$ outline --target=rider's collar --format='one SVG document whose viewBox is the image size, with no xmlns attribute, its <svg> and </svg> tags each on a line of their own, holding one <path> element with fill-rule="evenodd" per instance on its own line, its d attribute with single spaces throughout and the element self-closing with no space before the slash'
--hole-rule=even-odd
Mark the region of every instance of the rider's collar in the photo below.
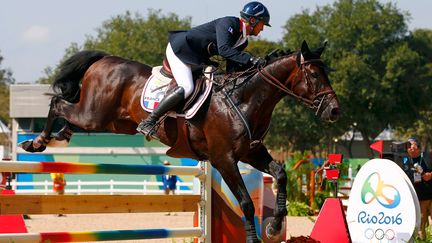
<svg viewBox="0 0 432 243">
<path fill-rule="evenodd" d="M 241 25 L 242 31 L 242 36 L 243 38 L 247 38 L 247 34 L 246 25 L 243 21 L 241 21 L 242 27 Z"/>
<path fill-rule="evenodd" d="M 234 48 L 236 48 L 246 42 L 247 38 L 246 28 L 246 24 L 241 20 L 240 19 L 241 26 L 240 26 L 242 29 L 242 34 L 236 42 L 233 47 Z"/>
</svg>

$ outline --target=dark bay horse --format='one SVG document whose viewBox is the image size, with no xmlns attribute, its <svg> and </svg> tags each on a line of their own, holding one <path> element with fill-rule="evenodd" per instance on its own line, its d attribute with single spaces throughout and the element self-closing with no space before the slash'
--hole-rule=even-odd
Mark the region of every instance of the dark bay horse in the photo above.
<svg viewBox="0 0 432 243">
<path fill-rule="evenodd" d="M 237 166 L 239 160 L 248 163 L 259 170 L 270 174 L 276 179 L 278 187 L 274 219 L 267 227 L 266 232 L 270 237 L 280 233 L 281 223 L 286 214 L 286 190 L 287 176 L 282 165 L 275 161 L 261 142 L 267 133 L 272 113 L 277 103 L 288 94 L 312 109 L 322 120 L 331 122 L 337 120 L 339 113 L 339 102 L 329 83 L 324 64 L 320 57 L 324 47 L 312 52 L 304 41 L 300 51 L 276 58 L 263 67 L 259 67 L 252 74 L 238 78 L 239 85 L 228 84 L 223 88 L 229 92 L 214 89 L 204 110 L 188 121 L 188 138 L 192 150 L 196 152 L 197 159 L 209 161 L 219 172 L 237 199 L 245 216 L 245 228 L 248 242 L 259 242 L 254 223 L 254 207 Z M 93 131 L 106 130 L 116 133 L 135 134 L 138 123 L 149 114 L 140 107 L 141 92 L 151 73 L 152 67 L 137 62 L 95 51 L 84 51 L 76 54 L 62 64 L 60 73 L 53 84 L 55 94 L 52 98 L 46 126 L 39 136 L 33 140 L 25 141 L 21 145 L 27 152 L 42 152 L 50 140 L 54 121 L 58 118 L 64 118 L 67 122 L 54 139 L 69 140 L 74 126 Z M 157 136 L 161 142 L 169 146 L 174 146 L 177 135 L 176 131 L 168 132 L 162 126 L 157 131 Z M 227 102 L 227 93 L 234 102 Z M 243 122 L 238 112 L 243 115 Z M 187 158 L 187 152 L 182 156 Z"/>
</svg>

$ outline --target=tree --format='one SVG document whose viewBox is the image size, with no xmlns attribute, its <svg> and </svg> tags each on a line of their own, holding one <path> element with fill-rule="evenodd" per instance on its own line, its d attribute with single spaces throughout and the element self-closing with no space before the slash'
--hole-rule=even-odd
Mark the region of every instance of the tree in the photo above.
<svg viewBox="0 0 432 243">
<path fill-rule="evenodd" d="M 306 10 L 288 20 L 285 26 L 286 32 L 283 38 L 284 46 L 298 46 L 304 38 L 312 45 L 317 45 L 327 39 L 330 45 L 323 57 L 336 71 L 330 74 L 332 85 L 340 100 L 343 110 L 343 114 L 338 126 L 330 129 L 342 129 L 347 130 L 353 124 L 357 124 L 356 129 L 362 133 L 366 147 L 384 129 L 388 127 L 407 126 L 420 116 L 420 111 L 426 108 L 426 103 L 430 103 L 430 99 L 425 91 L 430 84 L 424 72 L 424 64 L 420 55 L 408 44 L 407 15 L 399 11 L 395 5 L 391 3 L 383 4 L 375 0 L 339 0 L 331 6 L 318 7 L 315 12 L 311 13 Z M 415 104 L 414 99 L 425 99 L 423 104 Z"/>
<path fill-rule="evenodd" d="M 15 81 L 12 75 L 12 71 L 9 69 L 5 68 L 1 68 L 1 64 L 3 60 L 3 58 L 0 54 L 0 120 L 6 123 L 9 123 L 9 85 L 14 83 Z"/>
<path fill-rule="evenodd" d="M 97 49 L 109 52 L 109 53 L 145 63 L 149 65 L 160 65 L 165 57 L 165 52 L 168 41 L 168 35 L 169 31 L 178 30 L 190 29 L 191 25 L 191 18 L 180 19 L 176 14 L 172 13 L 165 16 L 161 14 L 161 11 L 149 10 L 147 19 L 137 13 L 133 16 L 129 11 L 123 15 L 119 15 L 103 23 L 102 27 L 98 28 L 96 37 L 88 37 L 84 45 L 84 49 Z"/>
<path fill-rule="evenodd" d="M 280 42 L 276 42 L 270 41 L 263 39 L 256 39 L 258 40 L 253 40 L 249 41 L 249 43 L 245 51 L 249 52 L 254 55 L 263 58 L 272 51 L 276 49 L 282 49 L 282 45 Z"/>
<path fill-rule="evenodd" d="M 15 81 L 12 75 L 12 71 L 10 69 L 2 68 L 1 69 L 1 64 L 4 58 L 1 55 L 1 51 L 0 53 L 0 85 L 8 85 L 14 83 Z"/>
<path fill-rule="evenodd" d="M 0 120 L 6 124 L 8 124 L 10 119 L 9 114 L 9 85 L 14 83 L 15 81 L 12 75 L 12 71 L 10 69 L 4 68 L 1 67 L 1 64 L 4 58 L 0 55 Z M 8 135 L 4 133 L 0 133 L 0 144 L 4 145 L 6 144 L 10 144 L 9 137 Z"/>
<path fill-rule="evenodd" d="M 422 29 L 417 29 L 407 38 L 408 40 L 409 47 L 414 50 L 420 55 L 421 61 L 420 65 L 422 72 L 422 76 L 413 76 L 413 81 L 417 83 L 417 80 L 424 80 L 429 84 L 432 76 L 432 30 Z M 432 145 L 432 103 L 428 102 L 425 108 L 420 111 L 416 121 L 414 123 L 403 126 L 396 127 L 397 133 L 404 139 L 414 136 L 418 137 L 424 145 Z M 417 97 L 413 101 L 415 106 L 416 104 L 427 102 L 423 97 Z M 424 88 L 426 94 L 431 94 L 431 85 L 425 85 Z M 424 108 L 424 105 L 420 106 Z"/>
<path fill-rule="evenodd" d="M 313 112 L 299 103 L 291 97 L 287 97 L 277 104 L 277 105 L 273 115 L 269 133 L 266 139 L 266 143 L 270 148 L 280 150 L 287 150 L 288 147 L 290 151 L 300 151 L 311 150 L 313 153 L 323 151 L 330 152 L 331 144 L 332 140 L 343 132 L 331 128 L 334 124 L 323 123 L 319 118 L 315 116 Z"/>
<path fill-rule="evenodd" d="M 125 14 L 118 15 L 102 23 L 101 27 L 97 28 L 95 36 L 88 35 L 82 46 L 76 43 L 72 43 L 66 50 L 65 55 L 59 63 L 61 63 L 69 57 L 82 49 L 95 49 L 103 51 L 150 65 L 160 65 L 165 56 L 165 52 L 168 41 L 168 31 L 190 29 L 192 20 L 188 17 L 181 20 L 176 14 L 171 13 L 167 15 L 163 15 L 160 10 L 149 10 L 147 17 L 143 17 L 140 13 L 131 14 L 128 10 Z M 58 71 L 57 68 L 46 67 L 45 72 L 46 76 L 38 80 L 39 83 L 52 83 L 53 79 Z"/>
</svg>

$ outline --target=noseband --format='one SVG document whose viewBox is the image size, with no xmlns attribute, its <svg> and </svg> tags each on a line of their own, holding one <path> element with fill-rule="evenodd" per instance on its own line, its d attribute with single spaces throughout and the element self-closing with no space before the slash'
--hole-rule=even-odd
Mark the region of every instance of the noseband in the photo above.
<svg viewBox="0 0 432 243">
<path fill-rule="evenodd" d="M 321 114 L 330 103 L 330 102 L 336 95 L 333 90 L 319 91 L 314 88 L 309 76 L 305 69 L 305 65 L 311 63 L 322 63 L 322 60 L 318 59 L 312 59 L 310 60 L 302 61 L 294 79 L 295 80 L 301 70 L 305 78 L 306 83 L 309 89 L 313 92 L 313 96 L 310 100 L 295 94 L 292 90 L 288 89 L 285 85 L 272 75 L 262 66 L 258 66 L 257 68 L 260 75 L 265 81 L 288 95 L 292 96 L 300 101 L 306 106 L 313 110 L 317 116 Z"/>
</svg>

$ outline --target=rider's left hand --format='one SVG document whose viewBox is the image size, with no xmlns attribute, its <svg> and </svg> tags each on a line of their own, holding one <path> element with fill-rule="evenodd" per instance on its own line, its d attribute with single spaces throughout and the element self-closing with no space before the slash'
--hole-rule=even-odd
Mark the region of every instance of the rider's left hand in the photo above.
<svg viewBox="0 0 432 243">
<path fill-rule="evenodd" d="M 264 66 L 266 62 L 265 60 L 259 57 L 251 57 L 250 60 L 250 64 L 251 62 L 252 66 L 261 67 L 259 66 Z"/>
<path fill-rule="evenodd" d="M 422 175 L 422 179 L 425 181 L 428 181 L 432 179 L 432 173 L 428 172 L 427 172 Z"/>
</svg>

